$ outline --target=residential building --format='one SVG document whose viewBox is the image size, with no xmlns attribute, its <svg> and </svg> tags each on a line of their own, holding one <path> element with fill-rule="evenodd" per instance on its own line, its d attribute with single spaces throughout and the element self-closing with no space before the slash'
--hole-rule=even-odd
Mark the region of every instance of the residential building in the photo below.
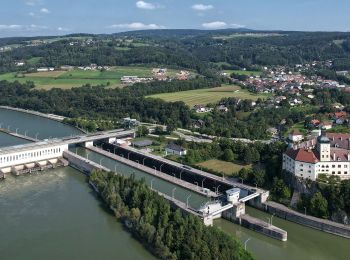
<svg viewBox="0 0 350 260">
<path fill-rule="evenodd" d="M 295 129 L 288 135 L 288 139 L 292 142 L 293 142 L 293 143 L 302 141 L 304 138 L 303 134 L 297 129 Z"/>
<path fill-rule="evenodd" d="M 173 143 L 170 143 L 165 147 L 165 151 L 166 155 L 173 155 L 173 154 L 175 155 L 182 156 L 187 154 L 187 150 L 180 146 Z"/>
<path fill-rule="evenodd" d="M 316 142 L 308 142 L 298 148 L 289 148 L 283 155 L 283 169 L 299 178 L 309 179 L 314 181 L 318 178 L 319 174 L 323 174 L 331 176 L 338 176 L 342 179 L 350 179 L 350 134 L 326 134 L 326 130 L 323 128 L 320 136 L 316 140 Z"/>
</svg>

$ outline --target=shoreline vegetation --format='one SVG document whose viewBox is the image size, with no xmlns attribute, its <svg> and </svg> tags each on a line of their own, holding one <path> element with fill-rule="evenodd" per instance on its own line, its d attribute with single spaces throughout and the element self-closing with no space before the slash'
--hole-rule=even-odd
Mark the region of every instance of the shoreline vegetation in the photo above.
<svg viewBox="0 0 350 260">
<path fill-rule="evenodd" d="M 89 178 L 89 182 L 102 199 L 112 210 L 117 220 L 121 222 L 128 231 L 152 253 L 159 258 L 166 259 L 253 259 L 252 255 L 244 249 L 240 242 L 236 240 L 233 236 L 228 234 L 216 227 L 207 227 L 199 218 L 192 215 L 183 215 L 179 209 L 175 210 L 171 206 L 164 198 L 149 188 L 144 181 L 136 181 L 133 176 L 129 178 L 113 173 L 109 173 L 100 171 L 93 171 Z"/>
</svg>

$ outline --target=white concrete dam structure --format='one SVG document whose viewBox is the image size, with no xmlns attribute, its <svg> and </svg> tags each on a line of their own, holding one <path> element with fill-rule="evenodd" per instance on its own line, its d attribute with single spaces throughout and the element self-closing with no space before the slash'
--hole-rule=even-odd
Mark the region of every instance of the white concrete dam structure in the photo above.
<svg viewBox="0 0 350 260">
<path fill-rule="evenodd" d="M 53 159 L 55 158 L 62 157 L 63 151 L 68 150 L 68 144 L 61 144 L 57 143 L 53 144 L 49 144 L 46 142 L 37 142 L 27 145 L 21 145 L 0 149 L 0 169 L 10 168 L 13 166 L 20 165 L 47 160 Z"/>
<path fill-rule="evenodd" d="M 86 146 L 92 146 L 94 141 L 105 140 L 112 143 L 117 138 L 122 138 L 135 135 L 133 130 L 124 131 L 121 129 L 101 132 L 92 134 L 75 136 L 73 137 L 68 137 L 60 139 L 54 139 L 35 142 L 27 144 L 1 148 L 0 151 L 0 172 L 7 173 L 13 171 L 14 168 L 23 165 L 27 165 L 31 163 L 37 163 L 39 166 L 41 162 L 63 157 L 63 152 L 68 150 L 70 144 L 80 144 Z"/>
</svg>

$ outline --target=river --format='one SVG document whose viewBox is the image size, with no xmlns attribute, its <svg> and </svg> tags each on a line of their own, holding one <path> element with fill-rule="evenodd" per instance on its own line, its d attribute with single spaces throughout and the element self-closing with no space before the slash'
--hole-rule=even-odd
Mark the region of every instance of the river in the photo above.
<svg viewBox="0 0 350 260">
<path fill-rule="evenodd" d="M 70 167 L 66 167 L 28 176 L 23 176 L 18 178 L 10 177 L 4 182 L 0 182 L 0 218 L 2 222 L 0 226 L 0 247 L 1 259 L 91 259 L 153 259 L 154 257 L 126 232 L 100 202 L 87 184 L 84 176 Z M 252 238 L 247 245 L 248 250 L 258 259 L 348 259 L 347 250 L 350 245 L 350 240 L 335 236 L 289 222 L 275 217 L 272 223 L 288 231 L 288 242 L 281 242 L 257 233 L 221 219 L 215 221 L 215 225 L 227 232 L 232 234 L 243 242 L 248 238 Z M 28 131 L 34 135 L 39 132 L 39 138 L 47 138 L 57 136 L 66 136 L 79 133 L 79 131 L 66 125 L 57 122 L 31 115 L 0 109 L 0 122 L 12 129 L 18 128 L 19 132 Z M 88 152 L 90 159 L 112 169 L 116 167 L 118 171 L 126 175 L 135 174 L 136 178 L 144 178 L 146 182 L 154 188 L 168 194 L 172 193 L 174 186 L 161 180 L 130 168 L 98 154 L 79 148 L 77 152 L 85 157 Z M 184 202 L 191 193 L 190 202 L 191 207 L 198 207 L 207 199 L 176 186 L 174 196 Z M 4 134 L 0 134 L 0 146 L 14 145 L 27 142 Z M 246 211 L 253 216 L 266 220 L 267 214 L 248 207 Z"/>
</svg>

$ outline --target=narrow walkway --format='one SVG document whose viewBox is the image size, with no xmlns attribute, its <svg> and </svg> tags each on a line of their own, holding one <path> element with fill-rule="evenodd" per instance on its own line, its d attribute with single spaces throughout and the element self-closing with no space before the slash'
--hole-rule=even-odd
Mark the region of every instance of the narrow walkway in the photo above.
<svg viewBox="0 0 350 260">
<path fill-rule="evenodd" d="M 0 129 L 0 132 L 2 132 L 9 135 L 22 139 L 33 142 L 37 142 L 40 140 L 31 137 L 16 133 L 8 131 L 9 130 L 4 129 Z"/>
</svg>

